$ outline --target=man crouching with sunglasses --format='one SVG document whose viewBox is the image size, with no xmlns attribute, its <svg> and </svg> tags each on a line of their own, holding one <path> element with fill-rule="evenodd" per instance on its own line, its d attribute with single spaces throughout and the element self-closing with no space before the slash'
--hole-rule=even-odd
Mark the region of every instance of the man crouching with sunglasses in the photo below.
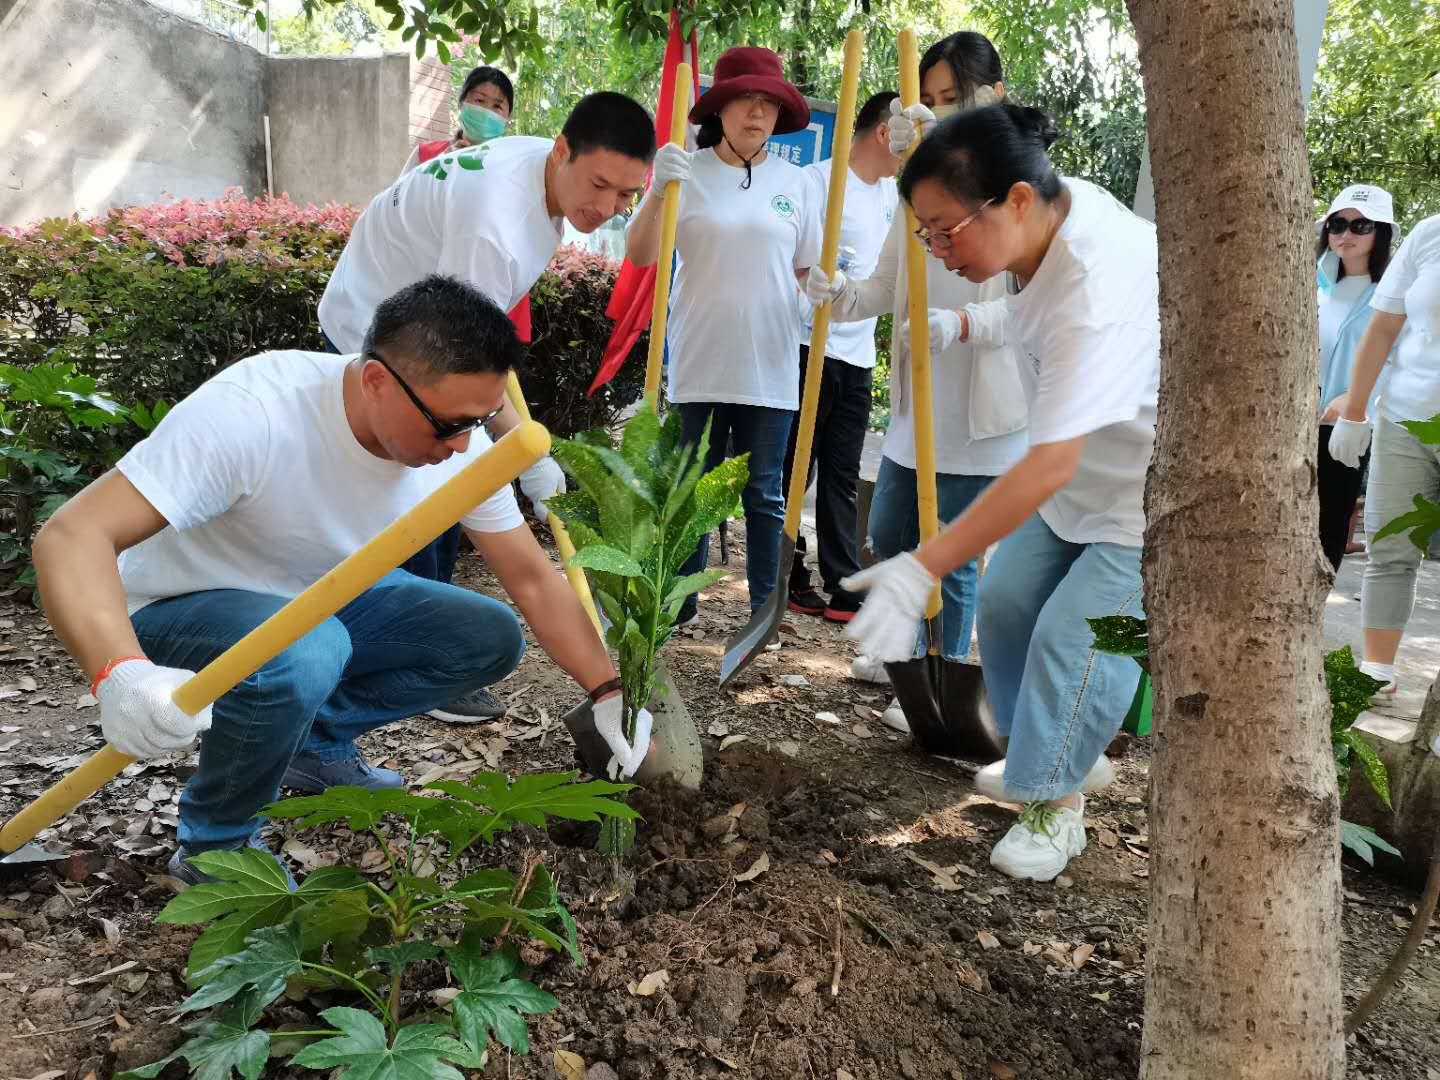
<svg viewBox="0 0 1440 1080">
<path fill-rule="evenodd" d="M 175 688 L 483 453 L 492 444 L 480 426 L 498 411 L 522 348 L 505 313 L 475 288 L 449 277 L 430 276 L 381 302 L 358 356 L 282 351 L 245 358 L 209 380 L 170 412 L 151 434 L 53 516 L 35 540 L 33 555 L 49 621 L 94 686 L 105 740 L 124 754 L 145 759 L 183 749 L 202 733 L 199 766 L 180 799 L 179 841 L 169 871 L 188 885 L 207 879 L 186 858 L 212 849 L 263 848 L 255 815 L 285 788 L 312 794 L 331 786 L 401 787 L 400 774 L 368 763 L 354 740 L 366 732 L 500 680 L 518 667 L 524 645 L 520 622 L 508 605 L 468 590 L 394 570 L 200 713 L 190 717 L 170 701 Z M 613 775 L 633 774 L 649 746 L 649 714 L 642 714 L 633 748 L 621 733 L 621 692 L 608 654 L 567 583 L 527 529 L 508 484 L 461 519 L 464 528 L 550 657 L 591 695 L 597 727 L 614 753 Z"/>
</svg>

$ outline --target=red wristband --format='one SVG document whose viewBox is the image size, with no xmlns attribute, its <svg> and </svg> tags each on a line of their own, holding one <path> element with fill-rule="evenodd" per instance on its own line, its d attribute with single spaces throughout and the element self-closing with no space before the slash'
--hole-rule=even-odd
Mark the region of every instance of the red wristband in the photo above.
<svg viewBox="0 0 1440 1080">
<path fill-rule="evenodd" d="M 140 655 L 132 655 L 111 660 L 105 664 L 96 676 L 91 685 L 90 692 L 91 696 L 98 696 L 99 685 L 111 674 L 116 667 L 126 662 L 134 660 L 144 660 L 148 658 Z"/>
</svg>

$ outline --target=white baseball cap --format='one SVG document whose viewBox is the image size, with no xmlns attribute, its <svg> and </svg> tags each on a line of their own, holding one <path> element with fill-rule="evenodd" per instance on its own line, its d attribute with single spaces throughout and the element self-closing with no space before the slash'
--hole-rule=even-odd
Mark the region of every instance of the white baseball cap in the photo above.
<svg viewBox="0 0 1440 1080">
<path fill-rule="evenodd" d="M 1381 187 L 1371 185 L 1357 184 L 1346 188 L 1334 199 L 1326 215 L 1327 218 L 1340 210 L 1353 209 L 1359 212 L 1366 218 L 1374 222 L 1395 225 L 1393 209 L 1393 199 L 1390 193 Z"/>
</svg>

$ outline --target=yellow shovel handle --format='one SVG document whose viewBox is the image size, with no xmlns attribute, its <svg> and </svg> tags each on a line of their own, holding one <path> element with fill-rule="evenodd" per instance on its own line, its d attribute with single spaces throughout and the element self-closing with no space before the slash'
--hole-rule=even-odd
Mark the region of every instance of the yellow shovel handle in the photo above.
<svg viewBox="0 0 1440 1080">
<path fill-rule="evenodd" d="M 663 198 L 662 217 L 645 379 L 645 401 L 658 410 L 659 386 L 664 353 L 673 260 L 678 220 L 680 189 L 679 180 L 667 183 Z M 684 147 L 686 143 L 687 122 L 692 84 L 692 70 L 690 64 L 682 63 L 677 67 L 672 108 L 670 142 Z"/>
<path fill-rule="evenodd" d="M 191 716 L 205 708 L 325 619 L 330 617 L 549 451 L 550 438 L 543 426 L 532 421 L 520 424 L 477 459 L 285 605 L 178 688 L 173 695 L 174 703 Z M 9 854 L 31 840 L 42 829 L 66 815 L 135 760 L 107 745 L 20 811 L 0 831 L 0 854 Z"/>
<path fill-rule="evenodd" d="M 906 219 L 906 271 L 915 452 L 919 534 L 923 544 L 940 534 L 933 426 L 933 400 L 928 312 L 926 254 L 915 233 L 917 222 L 913 209 L 907 201 L 904 208 Z M 901 32 L 898 44 L 901 106 L 908 107 L 919 101 L 918 47 L 914 28 L 907 28 Z M 938 585 L 927 603 L 927 618 L 934 619 L 941 609 L 941 594 Z M 905 151 L 907 159 L 918 141 Z"/>
<path fill-rule="evenodd" d="M 570 566 L 570 560 L 576 555 L 576 550 L 563 523 L 555 513 L 551 512 L 547 514 L 547 522 L 555 538 L 561 565 L 567 579 L 585 612 L 603 641 L 604 633 L 587 580 L 582 568 Z M 507 387 L 507 395 L 520 418 L 529 423 L 531 417 L 516 373 L 512 369 Z"/>
<path fill-rule="evenodd" d="M 860 31 L 852 30 L 847 34 L 840 96 L 835 121 L 820 267 L 828 277 L 834 277 L 837 260 L 858 89 L 863 41 Z M 791 540 L 798 538 L 800 519 L 808 477 L 832 305 L 826 303 L 815 312 L 800 413 L 797 419 L 796 443 L 789 486 L 784 531 Z M 781 566 L 782 581 L 791 568 Z"/>
</svg>

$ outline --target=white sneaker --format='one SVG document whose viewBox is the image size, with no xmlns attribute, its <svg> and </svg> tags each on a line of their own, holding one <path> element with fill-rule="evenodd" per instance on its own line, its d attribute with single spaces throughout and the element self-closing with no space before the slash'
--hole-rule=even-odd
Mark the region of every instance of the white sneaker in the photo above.
<svg viewBox="0 0 1440 1080">
<path fill-rule="evenodd" d="M 1001 759 L 986 766 L 977 771 L 974 781 L 977 792 L 989 798 L 999 801 L 1021 801 L 1005 792 L 1003 785 L 1005 761 Z M 1109 759 L 1102 754 L 1083 780 L 1080 790 L 1086 793 L 1093 793 L 1104 789 L 1114 782 L 1117 774 Z"/>
<path fill-rule="evenodd" d="M 865 655 L 859 655 L 851 662 L 850 673 L 852 678 L 859 681 L 881 685 L 890 685 L 890 679 L 884 663 Z"/>
<path fill-rule="evenodd" d="M 902 734 L 910 735 L 911 731 L 907 718 L 897 700 L 893 700 L 881 715 L 881 721 L 885 726 Z"/>
<path fill-rule="evenodd" d="M 1064 870 L 1070 860 L 1082 852 L 1086 843 L 1082 799 L 1082 809 L 1052 808 L 1041 802 L 1030 803 L 1024 809 L 1019 820 L 993 848 L 990 857 L 991 866 L 1009 876 L 1022 880 L 1052 881 Z"/>
<path fill-rule="evenodd" d="M 1370 705 L 1382 708 L 1393 708 L 1396 703 L 1398 691 L 1398 679 L 1389 682 L 1374 693 L 1369 700 Z"/>
</svg>

